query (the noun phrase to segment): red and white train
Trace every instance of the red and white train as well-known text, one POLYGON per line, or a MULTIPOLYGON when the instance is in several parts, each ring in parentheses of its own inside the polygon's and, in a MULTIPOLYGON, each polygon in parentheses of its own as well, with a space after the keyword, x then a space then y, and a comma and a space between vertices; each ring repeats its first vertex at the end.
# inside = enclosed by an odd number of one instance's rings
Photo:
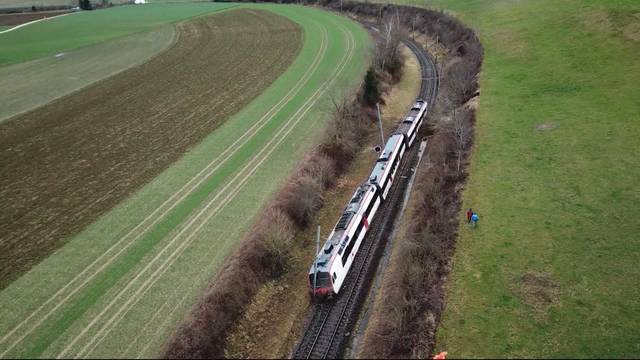
POLYGON ((376 162, 367 182, 359 186, 352 197, 323 247, 317 255, 316 259, 309 272, 309 284, 312 295, 317 296, 332 296, 338 294, 348 273, 370 225, 374 220, 378 210, 387 197, 390 189, 396 178, 397 172, 406 150, 411 147, 423 122, 427 109, 427 102, 418 98, 397 129, 388 140, 382 153, 376 162))

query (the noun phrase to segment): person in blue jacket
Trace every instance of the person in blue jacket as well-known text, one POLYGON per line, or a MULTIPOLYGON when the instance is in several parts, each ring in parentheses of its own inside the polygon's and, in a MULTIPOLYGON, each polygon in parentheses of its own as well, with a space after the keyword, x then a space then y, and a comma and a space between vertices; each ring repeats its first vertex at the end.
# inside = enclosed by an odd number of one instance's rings
POLYGON ((479 218, 478 214, 476 212, 472 212, 474 213, 471 216, 471 221, 472 227, 476 227, 478 222, 479 218))

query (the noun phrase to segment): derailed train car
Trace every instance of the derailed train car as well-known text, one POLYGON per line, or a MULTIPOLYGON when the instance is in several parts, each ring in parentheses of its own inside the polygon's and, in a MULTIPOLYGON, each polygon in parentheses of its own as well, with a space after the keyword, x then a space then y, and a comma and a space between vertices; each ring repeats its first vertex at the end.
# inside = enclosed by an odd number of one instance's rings
POLYGON ((309 272, 309 283, 311 294, 315 296, 332 296, 338 294, 343 284, 370 225, 375 220, 375 216, 381 204, 385 201, 394 182, 401 162, 406 150, 412 146, 424 119, 427 109, 427 102, 418 98, 397 129, 388 140, 381 155, 377 160, 367 182, 359 186, 352 197, 323 247, 317 255, 314 263, 309 272))

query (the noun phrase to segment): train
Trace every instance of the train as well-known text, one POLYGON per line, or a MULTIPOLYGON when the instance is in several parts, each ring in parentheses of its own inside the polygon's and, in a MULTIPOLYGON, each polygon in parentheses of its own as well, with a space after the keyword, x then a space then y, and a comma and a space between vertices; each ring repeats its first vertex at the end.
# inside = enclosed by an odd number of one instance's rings
POLYGON ((318 253, 308 273, 310 294, 314 297, 332 297, 338 295, 367 232, 381 206, 387 198, 390 190, 396 178, 399 166, 406 151, 413 145, 424 120, 428 105, 425 100, 418 98, 403 119, 401 123, 388 139, 366 182, 358 186, 325 243, 318 253))

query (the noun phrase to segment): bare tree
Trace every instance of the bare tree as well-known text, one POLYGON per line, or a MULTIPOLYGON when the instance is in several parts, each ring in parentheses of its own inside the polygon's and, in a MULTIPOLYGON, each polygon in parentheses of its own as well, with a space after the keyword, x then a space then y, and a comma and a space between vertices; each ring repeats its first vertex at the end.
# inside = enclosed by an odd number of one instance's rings
MULTIPOLYGON (((455 145, 453 150, 454 150, 456 158, 456 174, 460 177, 462 170, 462 160, 471 143, 473 136, 473 132, 470 113, 461 107, 452 106, 448 120, 443 120, 437 125, 440 129, 448 134, 452 139, 455 145)), ((451 102, 451 99, 445 100, 451 102)))
POLYGON ((404 60, 399 49, 402 39, 404 36, 403 30, 400 25, 400 21, 399 14, 397 13, 390 16, 386 16, 383 23, 382 40, 384 42, 377 47, 376 61, 380 67, 381 71, 386 71, 395 79, 399 79, 402 71, 404 60))
POLYGON ((460 105, 472 98, 477 88, 477 71, 474 67, 473 63, 459 57, 451 62, 452 63, 448 70, 448 76, 450 80, 451 89, 453 94, 460 105))

